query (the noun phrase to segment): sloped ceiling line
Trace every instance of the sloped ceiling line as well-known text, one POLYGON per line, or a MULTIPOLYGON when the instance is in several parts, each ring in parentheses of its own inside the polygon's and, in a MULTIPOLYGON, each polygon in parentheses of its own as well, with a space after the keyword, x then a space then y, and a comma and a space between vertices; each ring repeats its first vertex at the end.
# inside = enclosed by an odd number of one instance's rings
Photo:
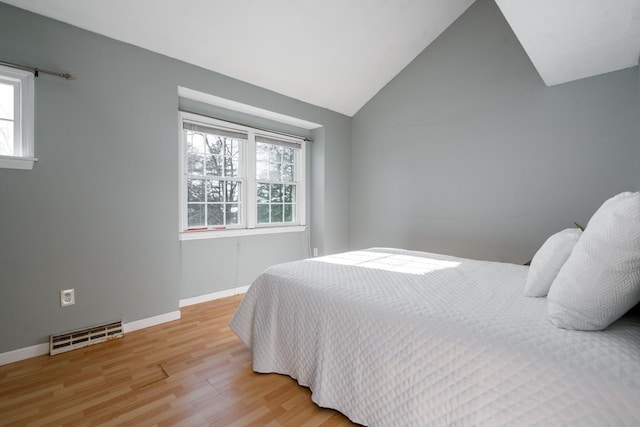
MULTIPOLYGON (((203 0, 2 0, 8 4, 214 71, 351 117, 458 18, 475 0, 468 0, 203 0)), ((545 83, 553 85, 637 65, 640 54, 640 0, 495 0, 545 83)))

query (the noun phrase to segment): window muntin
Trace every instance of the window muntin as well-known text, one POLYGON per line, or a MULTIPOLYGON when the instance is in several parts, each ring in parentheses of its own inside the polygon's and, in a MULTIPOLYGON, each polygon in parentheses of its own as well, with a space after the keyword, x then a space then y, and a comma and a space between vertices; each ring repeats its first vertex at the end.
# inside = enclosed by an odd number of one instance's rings
POLYGON ((181 232, 204 231, 218 231, 232 229, 250 230, 260 228, 270 228, 277 232, 280 227, 304 225, 304 145, 302 139, 290 138, 189 113, 181 113, 182 139, 181 232))

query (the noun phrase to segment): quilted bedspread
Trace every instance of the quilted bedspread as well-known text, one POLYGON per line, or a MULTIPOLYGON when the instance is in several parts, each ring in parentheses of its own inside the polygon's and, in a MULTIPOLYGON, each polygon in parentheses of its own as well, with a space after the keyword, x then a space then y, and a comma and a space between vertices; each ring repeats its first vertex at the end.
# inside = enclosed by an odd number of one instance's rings
POLYGON ((230 322, 231 328, 253 351, 253 368, 256 372, 287 374, 312 390, 312 398, 318 405, 339 410, 355 422, 371 426, 640 426, 640 320, 625 316, 603 331, 585 332, 558 329, 547 320, 546 299, 522 296, 528 267, 396 249, 375 248, 272 266, 255 280, 230 322))

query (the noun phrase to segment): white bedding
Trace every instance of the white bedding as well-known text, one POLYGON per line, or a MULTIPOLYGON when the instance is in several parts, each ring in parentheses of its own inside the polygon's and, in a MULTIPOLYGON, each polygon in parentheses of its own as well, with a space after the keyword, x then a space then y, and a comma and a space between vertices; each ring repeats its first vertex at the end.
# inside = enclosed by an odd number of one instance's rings
POLYGON ((253 283, 231 321, 230 327, 253 350, 253 369, 257 372, 287 374, 312 390, 312 400, 321 406, 337 409, 355 422, 371 426, 512 426, 533 425, 556 426, 640 426, 640 321, 625 316, 601 332, 583 332, 558 329, 547 320, 546 299, 523 296, 528 266, 479 261, 405 250, 376 248, 283 264, 269 268, 253 283))

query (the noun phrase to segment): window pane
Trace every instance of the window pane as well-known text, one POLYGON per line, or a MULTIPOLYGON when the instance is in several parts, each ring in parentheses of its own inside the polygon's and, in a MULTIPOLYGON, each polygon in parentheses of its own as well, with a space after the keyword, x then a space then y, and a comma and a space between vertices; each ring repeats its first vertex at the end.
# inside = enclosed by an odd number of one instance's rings
POLYGON ((187 173, 190 175, 204 175, 204 152, 205 142, 203 134, 189 131, 185 131, 187 134, 186 138, 187 140, 187 173))
POLYGON ((272 204, 271 207, 271 221, 272 223, 277 222, 283 222, 283 205, 281 204, 272 204))
POLYGON ((268 162, 258 161, 256 164, 256 179, 261 180, 268 180, 269 178, 269 164, 268 162))
POLYGON ((281 181, 281 166, 283 166, 279 163, 271 163, 269 169, 270 169, 269 174, 269 180, 274 181, 281 181))
POLYGON ((206 134, 206 174, 216 176, 222 176, 222 169, 223 167, 221 153, 223 144, 219 137, 212 135, 206 134))
POLYGON ((225 157, 224 160, 224 176, 229 177, 234 177, 238 176, 238 160, 237 158, 229 157, 225 157))
POLYGON ((294 185, 285 185, 284 188, 284 196, 283 201, 289 203, 295 202, 296 200, 296 186, 294 185))
POLYGON ((259 161, 263 161, 268 162, 270 158, 270 155, 269 144, 261 143, 256 143, 256 160, 259 161))
POLYGON ((224 202, 224 181, 210 180, 206 180, 206 192, 207 202, 224 202))
POLYGON ((227 138, 225 142, 225 151, 224 155, 228 157, 240 158, 239 157, 239 142, 237 139, 227 138))
POLYGON ((225 172, 224 176, 233 177, 238 176, 239 170, 239 141, 235 139, 231 138, 225 138, 224 145, 224 170, 225 172))
POLYGON ((0 119, 12 121, 14 120, 14 87, 15 86, 3 83, 0 83, 0 119))
POLYGON ((294 213, 295 211, 295 205, 289 204, 285 204, 284 207, 284 222, 291 222, 295 221, 294 213))
POLYGON ((212 176, 216 176, 218 177, 223 176, 223 159, 218 156, 209 155, 206 160, 207 161, 206 168, 206 175, 212 176))
POLYGON ((207 144, 208 154, 218 156, 222 155, 223 143, 223 139, 220 137, 215 135, 207 134, 206 137, 207 144))
POLYGON ((269 223, 270 218, 269 213, 269 205, 267 204, 258 204, 257 215, 257 222, 260 223, 269 223))
POLYGON ((293 148, 289 147, 285 147, 283 150, 283 162, 288 163, 294 163, 295 157, 295 151, 293 148))
POLYGON ((273 162, 281 162, 282 160, 282 147, 278 145, 268 144, 270 148, 270 161, 273 162))
POLYGON ((284 164, 282 165, 281 176, 281 181, 294 181, 294 165, 292 164, 284 164))
POLYGON ((283 185, 281 184, 272 184, 271 187, 271 201, 274 202, 282 202, 283 196, 283 185))
POLYGON ((227 204, 226 207, 226 223, 229 224, 238 224, 240 221, 240 212, 239 205, 237 204, 227 204))
POLYGON ((265 183, 258 183, 257 186, 257 199, 258 203, 268 203, 270 198, 270 185, 265 183))
POLYGON ((217 226, 224 225, 224 213, 223 204, 207 204, 207 225, 212 226, 217 226))
POLYGON ((5 155, 9 156, 14 155, 14 123, 10 121, 0 120, 0 155, 5 155))
POLYGON ((204 185, 204 181, 199 179, 188 179, 187 184, 188 202, 204 202, 205 200, 204 185))
POLYGON ((234 177, 239 176, 240 162, 240 140, 225 136, 210 134, 206 134, 206 175, 234 177))
POLYGON ((200 227, 205 226, 205 204, 188 204, 188 227, 200 227))
POLYGON ((225 192, 226 197, 225 201, 230 202, 239 202, 241 199, 241 181, 227 181, 226 184, 226 194, 225 192))

